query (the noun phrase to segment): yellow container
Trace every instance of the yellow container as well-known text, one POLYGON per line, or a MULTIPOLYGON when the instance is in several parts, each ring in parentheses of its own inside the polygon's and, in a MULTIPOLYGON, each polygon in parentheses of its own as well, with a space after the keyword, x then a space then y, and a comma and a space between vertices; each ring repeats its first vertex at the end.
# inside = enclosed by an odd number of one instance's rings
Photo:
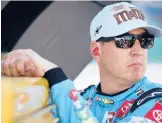
POLYGON ((23 77, 2 77, 2 123, 13 123, 15 119, 20 118, 18 117, 23 116, 39 109, 40 109, 46 105, 47 105, 48 98, 49 94, 48 83, 46 79, 42 78, 23 77))
POLYGON ((59 119, 55 117, 54 119, 52 112, 50 111, 54 108, 55 108, 57 107, 53 104, 54 105, 50 105, 38 110, 27 115, 21 117, 16 120, 15 123, 56 123, 60 120, 59 119))
POLYGON ((2 82, 1 85, 1 122, 4 123, 12 123, 14 118, 14 109, 15 111, 13 104, 14 104, 14 100, 13 98, 14 94, 12 86, 9 82, 2 82))

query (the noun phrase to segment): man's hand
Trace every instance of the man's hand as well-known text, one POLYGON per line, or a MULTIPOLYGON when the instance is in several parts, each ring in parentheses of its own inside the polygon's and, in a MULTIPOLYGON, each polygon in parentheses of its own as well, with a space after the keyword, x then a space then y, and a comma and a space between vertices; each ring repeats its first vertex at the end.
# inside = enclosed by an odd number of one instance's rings
POLYGON ((42 77, 46 71, 47 71, 53 68, 58 67, 56 65, 50 62, 43 58, 35 52, 33 50, 29 49, 21 49, 19 50, 15 50, 7 54, 3 57, 1 62, 2 68, 2 74, 6 76, 11 76, 16 77, 20 76, 37 77, 42 77))

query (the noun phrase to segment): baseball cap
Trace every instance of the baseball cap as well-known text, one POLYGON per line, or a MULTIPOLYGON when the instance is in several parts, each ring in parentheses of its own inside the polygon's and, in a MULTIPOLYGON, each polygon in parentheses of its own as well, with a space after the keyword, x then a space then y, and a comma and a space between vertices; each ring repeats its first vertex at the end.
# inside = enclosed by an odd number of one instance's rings
POLYGON ((91 41, 95 41, 102 37, 112 37, 120 35, 130 31, 138 28, 142 28, 146 29, 149 33, 155 35, 153 36, 158 37, 162 36, 162 30, 159 28, 155 26, 149 25, 147 24, 146 19, 143 13, 135 6, 129 3, 125 2, 122 2, 110 5, 109 5, 103 8, 94 18, 91 23, 90 29, 91 41))

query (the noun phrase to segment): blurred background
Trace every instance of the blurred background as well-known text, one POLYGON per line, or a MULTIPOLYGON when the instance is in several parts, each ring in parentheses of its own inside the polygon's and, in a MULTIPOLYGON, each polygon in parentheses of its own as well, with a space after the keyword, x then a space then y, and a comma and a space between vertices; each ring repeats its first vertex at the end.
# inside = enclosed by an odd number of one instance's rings
MULTIPOLYGON (((59 66, 63 68, 68 77, 73 80, 79 88, 83 88, 91 84, 99 82, 98 73, 96 63, 92 59, 89 52, 89 45, 90 39, 89 28, 91 21, 96 14, 105 6, 119 1, 70 1, 29 1, 1 1, 1 51, 2 55, 15 49, 24 49, 28 48, 32 49, 38 53, 43 57, 55 63, 59 66)), ((162 82, 162 38, 156 39, 154 48, 153 48, 148 51, 148 68, 146 74, 150 80, 157 82, 162 82)), ((147 1, 149 2, 141 1, 127 1, 134 4, 140 8, 146 15, 148 23, 155 25, 162 28, 162 1, 147 1)))

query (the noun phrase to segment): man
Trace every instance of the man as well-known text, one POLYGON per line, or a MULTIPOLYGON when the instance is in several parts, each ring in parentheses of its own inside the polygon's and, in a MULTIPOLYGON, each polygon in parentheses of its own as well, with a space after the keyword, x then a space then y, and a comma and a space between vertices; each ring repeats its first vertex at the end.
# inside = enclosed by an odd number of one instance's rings
POLYGON ((56 104, 57 110, 56 116, 60 117, 60 121, 64 123, 73 123, 86 122, 90 123, 95 122, 105 123, 118 122, 122 123, 127 122, 153 122, 162 123, 162 85, 150 82, 144 75, 146 69, 147 59, 147 49, 152 48, 154 43, 154 38, 157 37, 162 36, 162 30, 156 27, 148 25, 142 12, 132 4, 124 2, 119 3, 107 6, 96 15, 92 21, 90 29, 91 36, 90 51, 93 58, 98 63, 101 83, 97 86, 91 86, 82 91, 79 96, 71 80, 68 79, 61 69, 54 64, 44 59, 32 50, 15 50, 5 56, 2 61, 2 71, 4 75, 9 76, 44 76, 49 82, 51 90, 51 102, 56 104))

